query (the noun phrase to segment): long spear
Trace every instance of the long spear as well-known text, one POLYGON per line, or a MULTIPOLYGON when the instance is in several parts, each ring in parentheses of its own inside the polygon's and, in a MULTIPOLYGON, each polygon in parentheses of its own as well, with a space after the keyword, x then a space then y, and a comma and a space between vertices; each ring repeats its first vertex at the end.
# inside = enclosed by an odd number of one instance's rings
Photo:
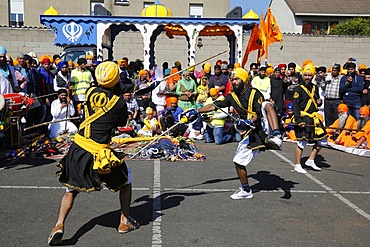
POLYGON ((226 50, 219 53, 205 59, 193 65, 191 65, 186 68, 179 71, 160 80, 156 81, 155 81, 149 85, 149 86, 138 90, 133 93, 137 95, 142 95, 147 93, 151 91, 158 86, 161 82, 166 80, 173 76, 174 76, 181 73, 186 70, 192 67, 194 67, 203 63, 226 52, 229 50, 226 50))

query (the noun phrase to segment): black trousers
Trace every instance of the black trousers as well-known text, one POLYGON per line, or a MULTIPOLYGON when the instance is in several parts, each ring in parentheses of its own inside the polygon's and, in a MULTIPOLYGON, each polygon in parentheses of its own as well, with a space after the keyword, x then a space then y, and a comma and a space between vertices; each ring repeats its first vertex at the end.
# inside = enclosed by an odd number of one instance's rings
POLYGON ((338 109, 337 111, 338 106, 341 102, 341 100, 339 99, 324 99, 324 106, 325 122, 325 126, 329 126, 333 124, 338 117, 338 109))

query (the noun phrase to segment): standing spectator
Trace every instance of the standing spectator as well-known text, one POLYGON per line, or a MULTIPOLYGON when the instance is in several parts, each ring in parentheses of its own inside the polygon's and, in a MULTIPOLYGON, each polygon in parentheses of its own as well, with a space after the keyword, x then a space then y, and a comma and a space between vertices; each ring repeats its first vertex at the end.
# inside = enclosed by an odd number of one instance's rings
POLYGON ((226 75, 222 74, 221 67, 220 65, 215 65, 214 68, 214 75, 210 76, 209 81, 209 89, 214 88, 216 88, 217 89, 219 93, 224 95, 226 86, 227 83, 229 78, 226 75))
POLYGON ((75 107, 75 109, 78 104, 85 102, 86 93, 87 89, 91 86, 91 84, 94 80, 90 71, 86 69, 87 61, 85 58, 80 58, 77 62, 79 66, 71 72, 71 86, 73 98, 73 100, 75 107))
MULTIPOLYGON (((325 75, 327 71, 326 67, 322 66, 321 66, 316 69, 316 73, 313 80, 313 85, 314 83, 317 87, 319 91, 319 95, 322 100, 322 102, 324 102, 325 94, 324 86, 325 84, 325 75)), ((324 103, 320 106, 319 107, 319 115, 320 113, 323 117, 325 116, 324 109, 324 103)), ((324 124, 325 126, 325 121, 324 124)))
POLYGON ((2 46, 0 46, 0 94, 7 94, 14 93, 18 91, 18 83, 15 76, 14 69, 12 66, 8 65, 6 56, 7 52, 5 48, 2 46))
MULTIPOLYGON (((41 76, 38 70, 32 66, 32 62, 36 59, 34 59, 30 56, 26 54, 27 55, 24 55, 25 62, 27 66, 27 85, 24 89, 24 92, 29 95, 33 98, 37 96, 41 96, 41 76)), ((30 107, 29 111, 27 112, 26 125, 25 127, 29 127, 40 123, 41 114, 40 107, 41 106, 40 99, 36 99, 34 104, 30 107)), ((31 130, 32 132, 35 130, 31 130)))
POLYGON ((182 78, 178 83, 176 89, 176 93, 179 97, 178 105, 183 109, 196 108, 195 99, 196 101, 197 90, 197 86, 194 80, 190 78, 189 72, 185 69, 182 74, 182 78))
POLYGON ((58 63, 58 71, 54 79, 54 90, 57 91, 62 88, 64 88, 69 89, 69 85, 71 77, 71 74, 68 67, 68 62, 64 60, 63 60, 58 63))
MULTIPOLYGON (((156 114, 161 115, 161 112, 165 109, 166 103, 166 97, 164 93, 164 92, 166 85, 166 80, 162 80, 157 87, 155 87, 153 91, 151 93, 152 98, 151 100, 155 105, 156 107, 153 109, 158 113, 156 114)), ((159 69, 160 68, 156 69, 159 70, 159 69)))
POLYGON ((362 93, 362 105, 365 105, 370 106, 370 69, 366 69, 365 71, 364 80, 365 83, 363 92, 362 93))
POLYGON ((203 106, 208 97, 208 90, 209 92, 208 85, 208 78, 205 76, 204 75, 201 79, 200 85, 197 88, 198 95, 197 98, 196 107, 199 108, 203 106))
POLYGON ((325 78, 324 84, 322 84, 322 87, 325 92, 324 101, 324 107, 325 125, 328 126, 332 125, 337 118, 338 117, 337 112, 338 105, 341 103, 340 95, 339 91, 340 85, 340 81, 342 77, 342 75, 340 75, 341 69, 341 68, 340 64, 334 64, 332 67, 331 74, 327 74, 325 78))
POLYGON ((340 87, 339 92, 343 99, 343 103, 347 105, 349 110, 348 113, 353 116, 358 120, 359 114, 358 112, 360 108, 362 103, 361 100, 361 95, 364 88, 364 80, 362 76, 356 74, 355 70, 357 66, 353 63, 348 63, 347 65, 347 69, 348 73, 347 76, 343 76, 340 81, 340 87))
MULTIPOLYGON (((274 69, 274 73, 272 77, 270 78, 271 88, 271 100, 270 100, 278 109, 277 113, 278 112, 283 113, 285 112, 284 95, 283 84, 284 83, 282 78, 281 75, 281 69, 277 67, 277 68, 274 69)), ((283 115, 285 114, 281 114, 279 115, 283 115)))
POLYGON ((286 72, 286 76, 284 79, 285 102, 285 104, 286 108, 291 101, 292 103, 293 98, 294 88, 302 84, 302 77, 300 74, 296 73, 296 69, 297 65, 294 63, 292 62, 288 64, 288 71, 286 72))
POLYGON ((43 97, 42 100, 42 104, 43 114, 41 118, 41 122, 44 122, 51 121, 52 118, 51 113, 51 104, 54 99, 56 99, 55 95, 52 94, 55 93, 54 86, 54 79, 55 75, 51 72, 51 63, 50 58, 45 56, 42 61, 42 67, 40 68, 41 80, 41 94, 44 95, 48 95, 47 97, 43 97))

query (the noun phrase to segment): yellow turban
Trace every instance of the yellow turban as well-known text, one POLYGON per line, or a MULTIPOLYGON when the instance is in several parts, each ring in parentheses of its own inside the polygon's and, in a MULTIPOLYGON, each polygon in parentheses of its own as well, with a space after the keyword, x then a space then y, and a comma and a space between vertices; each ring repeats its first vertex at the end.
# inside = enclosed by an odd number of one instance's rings
POLYGON ((109 61, 101 63, 97 66, 95 74, 96 74, 96 79, 99 85, 103 87, 110 88, 114 87, 118 82, 120 77, 119 74, 119 68, 117 64, 113 62, 109 61))
POLYGON ((234 68, 233 75, 239 78, 244 82, 246 82, 248 78, 248 71, 242 68, 236 68, 235 70, 234 68))
POLYGON ((266 70, 266 74, 268 75, 274 72, 274 68, 270 67, 269 66, 266 70))
POLYGON ((209 63, 205 63, 204 66, 204 70, 207 74, 208 73, 211 71, 211 64, 209 63))
POLYGON ((314 65, 310 64, 306 65, 304 68, 303 66, 302 74, 304 74, 308 72, 312 74, 313 76, 315 73, 315 69, 314 65))
POLYGON ((302 67, 300 67, 297 63, 295 70, 297 74, 298 72, 298 74, 301 73, 302 69, 302 67))
POLYGON ((147 107, 146 110, 146 114, 152 114, 153 113, 153 109, 151 107, 147 107))
POLYGON ((93 58, 94 57, 90 54, 86 55, 86 57, 87 60, 92 60, 93 58))
POLYGON ((143 75, 148 73, 147 72, 146 70, 140 70, 138 74, 138 78, 139 78, 143 75))
POLYGON ((218 94, 218 90, 215 88, 211 88, 209 92, 210 94, 210 96, 214 96, 218 94))
POLYGON ((195 70, 195 68, 196 67, 192 66, 188 68, 187 71, 191 72, 195 70))

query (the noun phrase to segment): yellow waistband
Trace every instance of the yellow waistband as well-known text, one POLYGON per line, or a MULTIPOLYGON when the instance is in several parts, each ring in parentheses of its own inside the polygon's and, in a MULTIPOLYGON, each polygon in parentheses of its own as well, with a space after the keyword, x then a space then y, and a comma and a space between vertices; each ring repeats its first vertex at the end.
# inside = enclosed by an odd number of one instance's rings
POLYGON ((85 138, 77 133, 74 137, 74 142, 82 148, 87 151, 91 153, 94 157, 94 163, 93 168, 94 170, 98 170, 98 173, 102 174, 106 174, 110 172, 111 168, 115 167, 119 165, 121 161, 115 155, 110 148, 108 144, 100 144, 90 139, 85 138))

